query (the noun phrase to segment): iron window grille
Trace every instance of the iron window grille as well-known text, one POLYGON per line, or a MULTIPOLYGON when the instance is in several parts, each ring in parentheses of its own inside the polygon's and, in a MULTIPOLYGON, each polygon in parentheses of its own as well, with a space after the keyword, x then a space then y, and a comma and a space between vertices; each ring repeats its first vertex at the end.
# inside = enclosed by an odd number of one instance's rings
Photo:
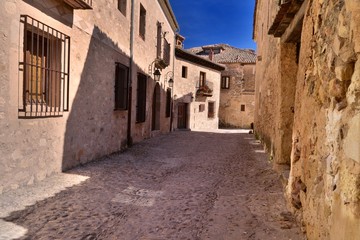
POLYGON ((138 123, 145 122, 146 118, 146 101, 147 81, 147 76, 143 74, 139 73, 138 72, 137 85, 137 96, 136 115, 136 122, 138 123))
POLYGON ((115 110, 127 110, 128 108, 128 77, 129 71, 128 67, 125 66, 119 63, 116 63, 115 80, 115 110))
POLYGON ((221 79, 221 88, 224 89, 229 89, 230 85, 230 77, 226 76, 223 76, 221 79))
POLYGON ((208 118, 214 118, 215 116, 215 103, 213 102, 208 102, 208 118))
POLYGON ((170 117, 171 113, 171 89, 167 89, 166 94, 166 116, 167 118, 170 117))
POLYGON ((19 82, 19 88, 21 92, 19 94, 19 117, 29 118, 62 116, 63 111, 69 111, 69 89, 70 49, 70 37, 63 33, 27 15, 21 15, 20 19, 23 35, 23 62, 20 62, 20 74, 22 74, 22 81, 19 82))

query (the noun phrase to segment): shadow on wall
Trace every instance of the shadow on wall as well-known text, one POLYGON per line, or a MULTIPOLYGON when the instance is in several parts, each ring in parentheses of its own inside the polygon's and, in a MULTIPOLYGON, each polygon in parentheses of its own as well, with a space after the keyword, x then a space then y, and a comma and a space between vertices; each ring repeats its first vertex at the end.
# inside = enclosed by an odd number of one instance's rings
MULTIPOLYGON (((128 110, 114 110, 115 106, 115 81, 116 63, 120 63, 129 69, 129 74, 132 78, 133 87, 137 88, 137 74, 130 74, 130 58, 119 48, 117 44, 95 25, 88 48, 79 36, 84 33, 79 30, 74 29, 73 36, 77 36, 71 45, 77 47, 70 50, 73 57, 73 61, 71 65, 70 95, 74 97, 67 122, 64 140, 64 147, 62 169, 64 171, 76 166, 86 163, 110 154, 124 150, 127 146, 128 141, 127 137, 128 125, 128 110), (73 89, 77 89, 76 93, 71 93, 73 89), (82 58, 82 53, 88 54, 82 58), (83 69, 78 68, 83 65, 83 69), (83 63, 81 59, 85 59, 83 63), (75 78, 79 75, 79 79, 75 78)), ((146 100, 146 121, 143 123, 132 125, 132 137, 137 136, 139 132, 148 132, 148 136, 142 138, 150 137, 151 130, 157 130, 161 124, 165 125, 162 119, 165 114, 165 103, 166 93, 163 88, 154 91, 157 85, 151 78, 147 77, 146 100), (160 99, 154 96, 155 93, 160 95, 160 99), (151 129, 151 121, 156 121, 151 129), (160 110, 164 110, 163 114, 160 110)), ((132 92, 132 113, 136 111, 136 91, 132 92)), ((132 73, 137 72, 146 75, 134 62, 132 73)), ((136 118, 133 113, 131 123, 136 122, 136 118)), ((84 38, 88 39, 87 34, 84 38)))
POLYGON ((62 170, 66 170, 70 168, 109 154, 121 150, 126 147, 127 129, 127 119, 128 111, 114 111, 115 97, 114 93, 116 62, 117 62, 129 67, 129 57, 117 46, 118 45, 95 25, 88 48, 80 36, 83 34, 83 39, 89 39, 89 37, 76 28, 73 29, 76 39, 72 39, 72 46, 76 46, 71 49, 71 68, 70 91, 70 98, 74 97, 70 107, 70 111, 66 126, 66 130, 64 140, 64 150, 62 166, 62 170), (86 56, 81 55, 87 52, 86 56))

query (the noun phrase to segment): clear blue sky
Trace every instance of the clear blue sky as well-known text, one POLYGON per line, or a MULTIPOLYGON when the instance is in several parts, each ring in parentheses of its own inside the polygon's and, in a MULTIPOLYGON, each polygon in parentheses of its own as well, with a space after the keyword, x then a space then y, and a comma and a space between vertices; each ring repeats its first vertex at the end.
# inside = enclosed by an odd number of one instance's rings
POLYGON ((180 27, 180 34, 186 38, 184 42, 185 48, 220 43, 225 43, 235 47, 256 49, 256 45, 252 39, 253 16, 255 0, 170 0, 170 2, 180 27))

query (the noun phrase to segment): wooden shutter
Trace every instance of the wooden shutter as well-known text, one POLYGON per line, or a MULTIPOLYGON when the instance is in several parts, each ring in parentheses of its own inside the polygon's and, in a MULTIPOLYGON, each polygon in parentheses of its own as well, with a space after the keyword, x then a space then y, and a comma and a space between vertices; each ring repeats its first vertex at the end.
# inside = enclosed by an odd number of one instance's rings
POLYGON ((138 74, 137 87, 137 113, 136 118, 137 122, 145 122, 146 118, 146 100, 147 82, 147 78, 146 76, 142 74, 138 74))
POLYGON ((128 106, 128 68, 118 63, 116 64, 115 85, 115 110, 126 110, 128 106))

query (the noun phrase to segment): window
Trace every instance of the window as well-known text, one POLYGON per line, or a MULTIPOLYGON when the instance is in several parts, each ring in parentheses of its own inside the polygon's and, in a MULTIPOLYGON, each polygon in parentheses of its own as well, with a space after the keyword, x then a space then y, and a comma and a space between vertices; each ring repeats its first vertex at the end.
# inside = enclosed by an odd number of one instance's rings
POLYGON ((22 27, 24 28, 23 69, 23 81, 21 85, 22 91, 22 105, 19 106, 19 117, 34 117, 61 116, 63 111, 68 111, 69 105, 68 101, 69 85, 69 67, 70 37, 28 16, 22 15, 21 18, 22 27))
POLYGON ((200 72, 199 87, 201 87, 205 86, 206 78, 206 73, 204 72, 200 72))
POLYGON ((208 118, 214 118, 215 116, 215 102, 208 102, 208 118))
POLYGON ((115 110, 127 110, 128 104, 128 68, 120 63, 116 63, 115 80, 115 110))
POLYGON ((205 110, 205 104, 200 104, 199 107, 199 112, 204 112, 205 110))
POLYGON ((138 73, 137 84, 137 97, 136 116, 136 122, 145 122, 146 116, 146 101, 147 81, 147 76, 142 74, 138 73))
POLYGON ((166 94, 166 117, 170 117, 171 113, 171 89, 167 89, 166 94))
POLYGON ((243 104, 241 104, 241 111, 245 111, 245 105, 243 104))
POLYGON ((231 78, 227 76, 223 76, 221 79, 221 88, 224 89, 229 89, 230 79, 231 78))
POLYGON ((160 59, 161 59, 161 54, 162 38, 162 24, 159 22, 157 22, 157 58, 160 59))
POLYGON ((188 68, 186 66, 182 66, 182 78, 187 78, 187 76, 188 68))
POLYGON ((125 17, 126 15, 126 9, 127 1, 125 0, 118 0, 118 9, 125 17))
POLYGON ((140 11, 139 28, 139 34, 142 39, 145 40, 145 36, 146 22, 146 11, 144 7, 140 4, 140 11))

